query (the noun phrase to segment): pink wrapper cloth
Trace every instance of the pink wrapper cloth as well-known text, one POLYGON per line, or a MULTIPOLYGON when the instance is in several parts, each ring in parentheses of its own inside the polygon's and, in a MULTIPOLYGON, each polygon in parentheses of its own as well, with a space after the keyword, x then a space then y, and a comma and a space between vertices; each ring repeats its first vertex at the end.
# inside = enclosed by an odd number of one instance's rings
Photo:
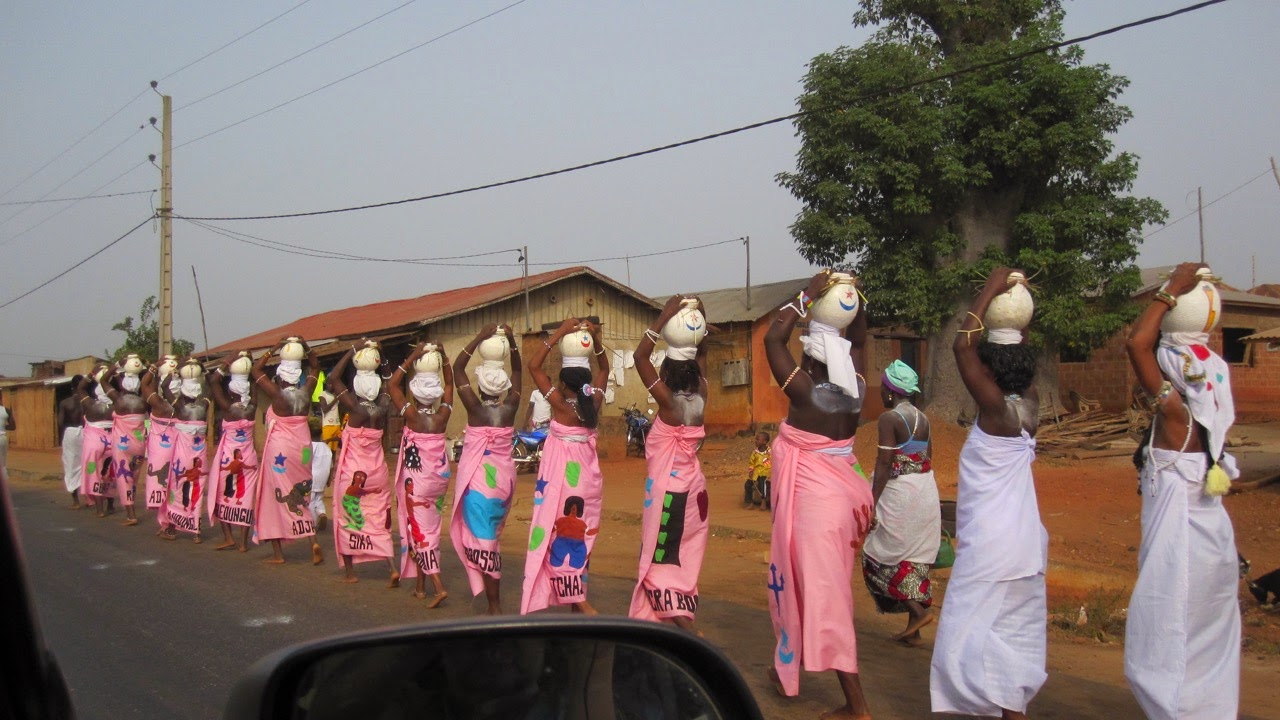
POLYGON ((255 542, 261 543, 272 540, 289 540, 315 535, 315 523, 309 504, 312 484, 310 432, 306 416, 278 416, 269 407, 266 414, 268 428, 262 456, 263 469, 259 473, 258 495, 255 501, 255 542))
POLYGON ((534 497, 534 504, 522 597, 521 613, 526 614, 554 605, 565 605, 585 601, 587 592, 587 566, 600 526, 603 481, 596 450, 597 430, 566 426, 553 420, 546 440, 534 497))
POLYGON ((211 525, 217 521, 240 526, 252 526, 259 481, 259 459, 253 444, 254 424, 251 419, 224 420, 214 464, 213 481, 206 495, 208 519, 211 525))
POLYGON ((450 538, 465 568, 473 597, 484 591, 483 576, 501 579, 502 561, 499 543, 514 492, 516 473, 511 454, 514 432, 511 427, 485 427, 469 426, 465 429, 463 451, 458 463, 453 512, 450 527, 450 538))
POLYGON ((697 454, 698 443, 706 436, 702 426, 671 426, 659 419, 655 420, 646 441, 645 451, 648 471, 642 518, 642 544, 640 554, 639 579, 632 598, 629 614, 632 618, 656 621, 676 617, 694 618, 699 599, 698 580, 708 538, 708 498, 705 480, 697 454))
POLYGON ((445 435, 440 433, 420 433, 406 427, 403 431, 402 443, 396 481, 397 515, 402 554, 401 577, 407 579, 416 578, 419 574, 430 575, 439 573, 439 553, 442 522, 440 506, 447 489, 450 474, 445 435))
POLYGON ((207 489, 209 468, 208 461, 207 424, 203 421, 179 421, 174 424, 175 441, 173 457, 170 466, 168 501, 166 505, 169 524, 176 529, 193 534, 199 535, 203 495, 207 489))
POLYGON ((870 484, 856 467, 856 459, 852 454, 852 438, 837 441, 782 423, 772 451, 772 501, 774 514, 767 588, 770 613, 776 637, 774 665, 787 695, 798 695, 801 663, 806 671, 838 670, 854 674, 858 670, 851 584, 857 553, 868 531, 873 504, 870 484))
POLYGON ((113 414, 111 460, 114 465, 114 475, 118 500, 125 506, 133 506, 137 476, 144 465, 143 457, 147 444, 147 434, 145 426, 146 414, 139 413, 125 415, 113 414))
POLYGON ((147 508, 156 510, 156 521, 161 528, 168 528, 170 523, 167 510, 170 468, 176 443, 175 419, 169 418, 153 417, 147 441, 145 490, 147 508))
POLYGON ((100 497, 111 498, 115 496, 114 464, 112 457, 111 423, 103 421, 96 423, 86 421, 82 435, 82 493, 89 500, 95 500, 100 497))
POLYGON ((394 557, 394 549, 391 537, 391 483, 382 445, 383 429, 347 427, 342 430, 342 448, 338 460, 333 489, 334 540, 336 552, 342 556, 349 556, 353 563, 376 561, 394 557))

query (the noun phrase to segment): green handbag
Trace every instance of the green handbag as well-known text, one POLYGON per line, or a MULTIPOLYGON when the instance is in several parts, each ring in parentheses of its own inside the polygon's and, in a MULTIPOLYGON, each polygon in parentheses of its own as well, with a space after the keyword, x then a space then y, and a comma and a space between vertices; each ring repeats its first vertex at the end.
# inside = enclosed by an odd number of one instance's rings
POLYGON ((953 567, 955 560, 955 551, 951 537, 944 529, 943 536, 941 540, 936 559, 932 567, 935 569, 943 569, 953 567))

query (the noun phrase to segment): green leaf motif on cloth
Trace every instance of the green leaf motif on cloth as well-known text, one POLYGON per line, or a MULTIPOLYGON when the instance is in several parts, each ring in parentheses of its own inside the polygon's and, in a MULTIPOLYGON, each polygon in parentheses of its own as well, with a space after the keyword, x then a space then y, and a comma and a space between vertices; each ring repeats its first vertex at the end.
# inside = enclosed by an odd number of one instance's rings
POLYGON ((491 489, 496 489, 497 485, 497 481, 496 477, 498 468, 486 462, 483 466, 485 473, 485 484, 491 489))
POLYGON ((530 551, 535 551, 540 547, 545 538, 546 533, 545 528, 535 526, 531 532, 529 548, 530 551))
POLYGON ((312 450, 309 444, 305 446, 303 446, 301 454, 301 463, 305 465, 309 465, 311 461, 312 455, 312 450))
POLYGON ((581 471, 581 464, 575 461, 570 461, 566 463, 565 473, 566 483, 572 488, 578 487, 581 471))

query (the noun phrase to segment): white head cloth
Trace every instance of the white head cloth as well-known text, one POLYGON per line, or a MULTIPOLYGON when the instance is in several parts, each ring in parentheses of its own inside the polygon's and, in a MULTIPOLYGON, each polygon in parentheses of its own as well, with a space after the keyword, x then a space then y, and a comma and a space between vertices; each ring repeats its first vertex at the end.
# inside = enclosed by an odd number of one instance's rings
POLYGON ((509 389, 511 385, 509 377, 505 369, 504 361, 498 360, 484 360, 476 370, 476 380, 482 392, 491 396, 497 396, 509 389))
POLYGON ((180 393, 184 396, 190 399, 198 398, 202 392, 202 387, 199 378, 184 378, 180 380, 180 393))
POLYGON ((417 372, 409 382, 409 390, 421 406, 432 406, 438 400, 443 397, 444 391, 439 374, 435 372, 417 372))
POLYGON ((229 387, 230 391, 239 396, 241 404, 248 404, 251 394, 251 385, 248 374, 234 373, 230 375, 229 387))
POLYGON ((1023 338, 1021 329, 1011 328, 994 328, 989 330, 987 338, 990 343, 1001 345, 1010 345, 1021 344, 1023 338))
POLYGON ((100 384, 94 384, 93 390, 95 398, 98 402, 105 403, 110 403, 111 401, 109 396, 106 391, 102 388, 100 384))
POLYGON ((698 346, 684 347, 669 346, 667 350, 666 356, 672 360, 683 361, 695 359, 697 354, 698 346))
POLYGON ((290 360, 282 359, 277 367, 276 372, 277 377, 292 385, 297 385, 302 376, 301 360, 290 360))
POLYGON ((1162 373, 1178 393, 1183 396, 1194 419, 1208 430, 1210 453, 1233 480, 1239 475, 1234 459, 1223 453, 1228 431, 1235 419, 1234 402, 1231 391, 1229 366, 1221 357, 1208 348, 1208 335, 1204 333, 1172 333, 1162 336, 1156 355, 1162 373))
POLYGON ((562 368, 590 368, 589 357, 585 356, 562 356, 562 368))
POLYGON ((353 381, 353 390, 357 396, 367 401, 372 402, 376 401, 380 393, 381 387, 381 377, 373 370, 357 370, 356 374, 353 381))
POLYGON ((856 399, 859 395, 856 371, 850 353, 851 343, 840 335, 836 328, 811 319, 809 326, 809 334, 801 338, 804 353, 815 360, 826 365, 830 382, 841 388, 847 394, 856 399))
POLYGON ((121 377, 121 385, 122 389, 128 392, 134 393, 138 392, 140 385, 140 379, 138 376, 130 374, 126 374, 121 377))

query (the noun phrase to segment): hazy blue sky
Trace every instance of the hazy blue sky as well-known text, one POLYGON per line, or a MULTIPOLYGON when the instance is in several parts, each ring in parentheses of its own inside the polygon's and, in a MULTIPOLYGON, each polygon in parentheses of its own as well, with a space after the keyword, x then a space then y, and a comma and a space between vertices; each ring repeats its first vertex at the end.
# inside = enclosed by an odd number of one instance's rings
MULTIPOLYGON (((807 61, 817 53, 862 42, 870 32, 851 26, 855 2, 582 2, 528 1, 342 83, 174 152, 174 208, 188 215, 240 215, 319 209, 427 194, 612 156, 792 112, 807 61)), ((512 0, 461 3, 415 2, 319 50, 190 108, 183 106, 402 4, 401 0, 312 0, 257 33, 178 73, 178 69, 289 8, 298 0, 50 2, 5 4, 0 11, 0 190, 3 202, 155 189, 160 172, 145 161, 161 144, 146 118, 160 114, 160 98, 149 90, 80 144, 26 182, 18 183, 156 80, 174 99, 175 144, 181 144, 304 93, 508 5, 512 0)), ((224 224, 267 239, 363 255, 433 257, 529 246, 533 262, 575 263, 579 259, 654 251, 751 235, 753 281, 769 282, 807 274, 787 230, 799 205, 772 177, 792 167, 798 142, 790 125, 780 125, 624 163, 483 193, 338 216, 224 224)), ((1107 63, 1133 83, 1122 99, 1136 114, 1115 142, 1142 157, 1136 192, 1160 199, 1175 219, 1194 209, 1197 185, 1209 201, 1268 170, 1268 155, 1280 154, 1280 99, 1274 70, 1280 66, 1280 1, 1236 0, 1198 13, 1086 44, 1087 60, 1107 63)), ((211 344, 218 344, 310 313, 519 275, 515 253, 481 259, 510 266, 478 268, 341 262, 272 252, 174 222, 175 333, 202 344, 190 266, 198 267, 211 344)), ((97 353, 120 342, 109 326, 136 308, 158 285, 158 236, 150 224, 81 268, 0 313, 0 372, 26 375, 29 360, 97 353)), ((99 248, 151 214, 152 198, 142 195, 68 203, 0 206, 0 303, 24 292, 99 248)), ((1247 288, 1254 254, 1260 281, 1280 282, 1280 189, 1269 173, 1205 211, 1210 262, 1230 283, 1247 288)), ((734 285, 744 280, 743 248, 724 246, 631 262, 631 284, 649 294, 734 285)), ((1190 0, 1077 0, 1067 4, 1067 35, 1076 35, 1189 4, 1190 0)), ((1194 216, 1149 238, 1142 251, 1145 266, 1195 258, 1198 228, 1194 216)), ((604 262, 596 269, 626 282, 625 262, 604 262)))

